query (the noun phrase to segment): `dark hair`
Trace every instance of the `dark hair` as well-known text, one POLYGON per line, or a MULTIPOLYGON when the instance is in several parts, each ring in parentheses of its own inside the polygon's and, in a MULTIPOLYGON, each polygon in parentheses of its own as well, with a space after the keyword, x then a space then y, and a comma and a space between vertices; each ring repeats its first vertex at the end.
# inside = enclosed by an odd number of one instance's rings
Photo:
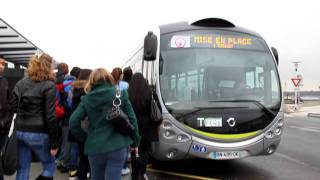
POLYGON ((59 73, 62 73, 64 75, 68 74, 69 70, 68 69, 68 65, 65 63, 59 63, 57 67, 59 73))
POLYGON ((73 67, 71 71, 70 70, 70 75, 76 77, 74 78, 78 78, 79 74, 81 70, 79 67, 73 67))
POLYGON ((6 62, 5 61, 4 57, 1 55, 0 56, 0 64, 2 64, 4 66, 6 62))
POLYGON ((123 81, 125 81, 129 83, 130 83, 131 78, 133 74, 132 70, 129 66, 123 69, 123 81))
POLYGON ((118 67, 117 67, 113 69, 111 74, 112 74, 113 77, 115 81, 115 84, 118 84, 120 82, 122 73, 122 69, 118 67))
POLYGON ((79 75, 77 79, 80 80, 88 80, 90 75, 92 71, 91 69, 81 69, 79 75))
POLYGON ((128 91, 130 100, 133 105, 134 109, 139 112, 142 113, 146 111, 146 109, 150 107, 151 95, 151 90, 148 85, 146 81, 141 73, 135 73, 132 77, 130 82, 128 91), (143 92, 143 95, 140 93, 143 92))

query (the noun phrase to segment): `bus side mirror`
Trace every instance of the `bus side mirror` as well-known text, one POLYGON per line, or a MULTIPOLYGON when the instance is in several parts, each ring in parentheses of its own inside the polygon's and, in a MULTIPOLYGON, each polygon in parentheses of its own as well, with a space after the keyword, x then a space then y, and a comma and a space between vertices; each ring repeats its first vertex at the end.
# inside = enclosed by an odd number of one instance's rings
POLYGON ((144 40, 144 52, 143 59, 146 61, 154 61, 156 60, 157 50, 158 41, 157 40, 157 36, 152 33, 154 32, 150 31, 149 31, 144 40))
POLYGON ((278 66, 279 65, 279 61, 278 52, 276 48, 272 47, 271 48, 272 52, 275 58, 277 65, 278 66))

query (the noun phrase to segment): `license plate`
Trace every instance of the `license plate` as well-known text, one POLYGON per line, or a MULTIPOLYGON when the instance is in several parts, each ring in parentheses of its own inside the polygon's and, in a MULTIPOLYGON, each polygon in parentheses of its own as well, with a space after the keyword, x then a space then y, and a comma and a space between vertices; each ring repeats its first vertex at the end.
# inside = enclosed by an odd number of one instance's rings
POLYGON ((215 159, 222 159, 220 160, 227 159, 225 160, 230 159, 236 159, 240 158, 240 151, 226 151, 222 152, 212 152, 212 158, 215 159))
POLYGON ((204 121, 204 127, 222 127, 222 118, 206 118, 204 121))

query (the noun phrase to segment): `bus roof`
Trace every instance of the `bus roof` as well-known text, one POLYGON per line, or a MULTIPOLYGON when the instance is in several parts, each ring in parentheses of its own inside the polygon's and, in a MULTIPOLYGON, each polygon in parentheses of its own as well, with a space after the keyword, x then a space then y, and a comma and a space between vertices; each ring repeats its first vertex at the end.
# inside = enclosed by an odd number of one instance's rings
POLYGON ((253 31, 243 28, 236 26, 230 22, 223 19, 215 18, 210 18, 206 19, 203 19, 190 24, 187 22, 180 22, 163 25, 159 26, 161 34, 166 34, 170 33, 183 31, 200 30, 211 30, 209 29, 216 30, 220 30, 238 32, 247 34, 255 36, 261 38, 261 36, 257 33, 253 31))

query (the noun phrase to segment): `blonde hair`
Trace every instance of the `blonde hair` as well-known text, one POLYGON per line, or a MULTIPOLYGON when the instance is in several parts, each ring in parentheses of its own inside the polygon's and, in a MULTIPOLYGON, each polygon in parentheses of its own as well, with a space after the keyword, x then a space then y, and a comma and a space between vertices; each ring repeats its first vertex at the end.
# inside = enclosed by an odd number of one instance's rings
POLYGON ((109 72, 103 68, 100 68, 93 70, 90 75, 89 79, 84 89, 86 93, 90 92, 92 89, 92 87, 102 81, 105 81, 113 85, 115 84, 114 78, 113 77, 110 72, 109 72))
POLYGON ((45 53, 41 53, 43 54, 37 54, 31 57, 30 61, 28 65, 27 73, 28 77, 37 82, 49 80, 51 81, 55 81, 55 77, 52 66, 53 60, 53 58, 47 54, 45 53))

